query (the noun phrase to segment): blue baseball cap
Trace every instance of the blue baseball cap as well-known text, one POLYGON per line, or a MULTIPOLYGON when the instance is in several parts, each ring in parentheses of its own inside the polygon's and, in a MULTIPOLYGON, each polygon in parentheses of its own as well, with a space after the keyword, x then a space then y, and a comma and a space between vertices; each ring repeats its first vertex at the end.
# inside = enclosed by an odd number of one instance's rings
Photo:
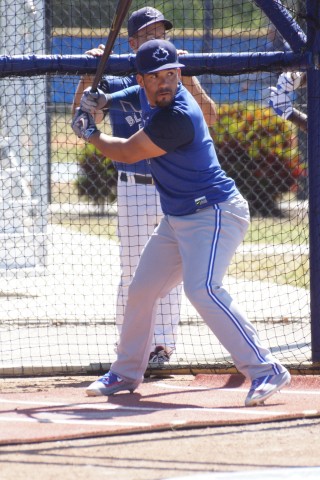
POLYGON ((140 46, 137 52, 135 61, 138 73, 151 73, 167 69, 183 67, 186 66, 178 62, 178 55, 175 46, 167 40, 155 39, 146 42, 140 46))
POLYGON ((158 10, 154 8, 150 7, 144 7, 132 13, 128 20, 127 28, 129 37, 134 36, 137 32, 143 28, 147 27, 149 25, 159 22, 163 22, 165 30, 169 30, 173 28, 173 24, 169 20, 165 19, 164 15, 158 10))

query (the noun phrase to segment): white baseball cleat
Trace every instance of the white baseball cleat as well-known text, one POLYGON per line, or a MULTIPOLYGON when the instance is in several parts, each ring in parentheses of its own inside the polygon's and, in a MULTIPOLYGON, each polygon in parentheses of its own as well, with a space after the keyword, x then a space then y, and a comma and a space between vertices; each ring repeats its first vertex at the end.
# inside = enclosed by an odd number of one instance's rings
POLYGON ((124 391, 128 390, 131 394, 138 387, 140 382, 131 382, 123 379, 119 376, 109 371, 105 375, 89 385, 86 390, 86 394, 89 396, 104 396, 112 395, 120 391, 124 391))
POLYGON ((263 403, 267 399, 286 385, 290 383, 291 379, 290 373, 286 371, 275 375, 269 375, 260 377, 252 381, 251 387, 246 398, 245 402, 245 406, 255 406, 263 403))

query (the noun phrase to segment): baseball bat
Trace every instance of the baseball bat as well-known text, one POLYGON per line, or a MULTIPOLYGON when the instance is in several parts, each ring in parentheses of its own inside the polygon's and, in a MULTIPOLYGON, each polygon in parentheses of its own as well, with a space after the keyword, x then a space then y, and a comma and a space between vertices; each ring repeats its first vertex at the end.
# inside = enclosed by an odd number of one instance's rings
POLYGON ((115 14, 113 18, 111 26, 109 35, 106 42, 105 48, 97 69, 92 85, 91 91, 96 92, 99 83, 104 72, 105 67, 110 55, 115 42, 117 36, 121 28, 123 22, 133 0, 119 0, 115 14))

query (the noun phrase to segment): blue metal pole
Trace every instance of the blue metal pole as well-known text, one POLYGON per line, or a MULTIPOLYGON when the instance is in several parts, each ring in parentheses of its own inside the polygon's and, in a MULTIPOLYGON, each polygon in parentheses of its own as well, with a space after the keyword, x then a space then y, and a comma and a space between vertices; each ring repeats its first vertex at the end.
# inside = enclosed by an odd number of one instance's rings
POLYGON ((211 52, 212 50, 212 31, 214 27, 213 22, 213 17, 214 5, 212 1, 213 0, 205 0, 204 3, 204 24, 203 47, 203 52, 211 52))
POLYGON ((288 11, 282 4, 280 0, 254 0, 254 1, 268 17, 284 38, 289 44, 294 52, 298 52, 302 51, 305 47, 306 41, 306 37, 303 31, 300 27, 295 21, 288 11))
POLYGON ((309 219, 310 241, 310 268, 311 324, 312 362, 320 362, 320 68, 319 58, 320 52, 320 4, 318 0, 307 0, 307 30, 308 46, 312 53, 315 68, 308 70, 307 77, 308 96, 307 100, 308 122, 308 148, 309 170, 309 219))

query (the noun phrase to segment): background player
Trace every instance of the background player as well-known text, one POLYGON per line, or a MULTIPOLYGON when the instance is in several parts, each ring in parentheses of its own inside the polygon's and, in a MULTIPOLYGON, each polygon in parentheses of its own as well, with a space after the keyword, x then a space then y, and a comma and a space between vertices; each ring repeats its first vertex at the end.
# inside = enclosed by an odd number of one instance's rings
MULTIPOLYGON (((128 287, 138 262, 143 247, 163 215, 157 191, 153 183, 148 164, 146 159, 134 164, 129 164, 113 161, 118 173, 117 201, 118 215, 118 233, 120 244, 121 277, 117 299, 116 322, 120 334, 126 304, 128 287)), ((168 361, 175 347, 178 325, 180 317, 181 286, 177 286, 166 298, 160 300, 154 334, 154 341, 151 347, 149 363, 158 366, 168 361)), ((144 7, 132 13, 128 21, 129 44, 134 53, 146 41, 153 38, 165 38, 167 30, 172 29, 172 23, 164 17, 160 11, 151 7, 144 7)), ((110 111, 109 114, 113 135, 128 138, 142 127, 141 112, 126 103, 122 111, 110 111)), ((202 107, 208 124, 212 125, 216 119, 216 107, 212 99, 208 97, 195 77, 184 77, 184 83, 202 107)), ((133 75, 128 77, 118 77, 108 76, 104 77, 99 86, 106 93, 115 92, 136 84, 136 77, 133 75)), ((84 89, 90 86, 92 82, 92 77, 84 76, 78 85, 74 101, 73 110, 78 106, 84 89)), ((92 55, 102 56, 104 45, 100 46, 85 53, 92 55)), ((103 120, 104 115, 94 117, 97 123, 103 120)), ((179 54, 188 52, 179 50, 179 54)))
POLYGON ((256 405, 262 402, 290 381, 290 374, 261 343, 255 330, 223 285, 223 278, 236 249, 245 236, 249 223, 249 211, 247 203, 240 194, 233 180, 226 175, 219 165, 212 139, 200 108, 193 98, 180 82, 180 67, 184 66, 178 62, 176 49, 170 42, 163 40, 151 40, 142 45, 137 52, 136 59, 138 85, 108 96, 101 91, 98 96, 91 95, 89 88, 82 97, 81 107, 85 112, 78 111, 73 121, 72 126, 76 134, 96 146, 101 152, 128 164, 134 163, 144 158, 149 158, 151 172, 160 195, 161 204, 164 216, 145 246, 130 286, 124 321, 117 353, 117 360, 113 363, 109 372, 87 388, 87 395, 109 395, 122 390, 133 390, 141 383, 148 360, 155 319, 155 307, 160 298, 183 280, 186 295, 212 331, 230 353, 238 370, 253 381, 245 402, 246 406, 256 405), (86 112, 107 107, 118 109, 124 99, 142 107, 144 127, 128 139, 112 137, 101 133, 97 128, 91 115, 86 112))

